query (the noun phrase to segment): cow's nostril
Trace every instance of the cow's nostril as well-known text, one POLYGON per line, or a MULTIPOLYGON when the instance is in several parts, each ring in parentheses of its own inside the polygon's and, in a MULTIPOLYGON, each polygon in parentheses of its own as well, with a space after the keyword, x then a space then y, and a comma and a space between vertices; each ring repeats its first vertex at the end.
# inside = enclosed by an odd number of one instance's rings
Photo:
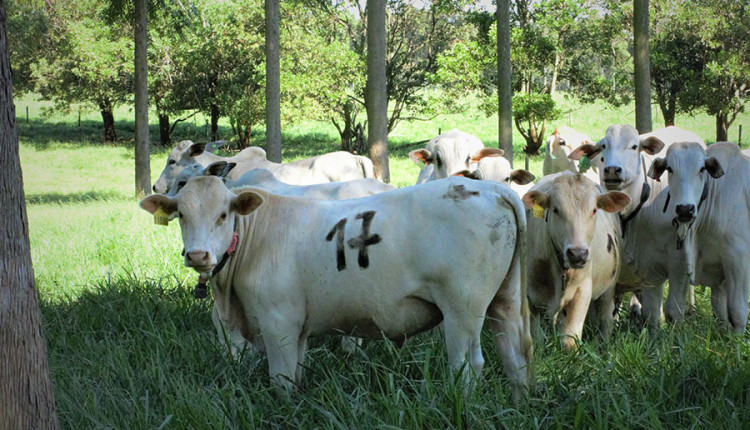
POLYGON ((566 255, 570 263, 577 265, 583 265, 587 262, 589 255, 589 250, 586 248, 570 248, 566 250, 566 255))
POLYGON ((677 205, 675 211, 676 209, 676 213, 683 215, 690 215, 694 214, 695 210, 695 205, 691 204, 684 204, 682 205, 677 205))

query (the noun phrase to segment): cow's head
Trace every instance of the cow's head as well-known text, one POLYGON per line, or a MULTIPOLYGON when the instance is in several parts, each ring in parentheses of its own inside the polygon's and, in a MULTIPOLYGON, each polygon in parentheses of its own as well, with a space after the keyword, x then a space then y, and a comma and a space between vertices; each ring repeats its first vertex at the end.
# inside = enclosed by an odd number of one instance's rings
POLYGON ((651 178, 659 180, 665 171, 668 172, 670 200, 674 202, 676 220, 680 223, 690 223, 695 219, 702 196, 709 177, 718 178, 723 176, 724 172, 720 163, 716 158, 707 156, 705 149, 697 142, 681 142, 670 145, 665 158, 658 158, 654 160, 648 174, 651 178))
POLYGON ((520 185, 525 185, 533 181, 536 177, 531 173, 522 169, 512 170, 510 163, 506 158, 502 157, 503 151, 489 148, 485 148, 471 160, 477 162, 477 168, 473 171, 465 170, 452 174, 455 176, 463 176, 471 179, 488 180, 503 183, 510 186, 512 183, 520 185))
POLYGON ((174 197, 186 184, 191 178, 201 176, 216 176, 224 180, 228 174, 236 165, 236 163, 223 161, 217 161, 205 167, 198 163, 193 163, 184 167, 182 171, 177 176, 167 195, 170 197, 174 197))
POLYGON ((594 145, 590 144, 584 144, 570 153, 569 158, 579 160, 584 154, 591 160, 592 164, 599 169, 601 183, 609 190, 623 190, 633 182, 638 176, 641 168, 640 151, 653 155, 661 151, 665 144, 655 136, 646 137, 642 139, 635 128, 629 125, 612 125, 607 130, 604 138, 594 145))
POLYGON ((247 215, 264 203, 264 197, 256 190, 245 190, 237 195, 228 189, 220 178, 212 176, 201 176, 189 180, 185 186, 173 197, 157 194, 146 197, 139 203, 143 209, 153 214, 160 209, 170 216, 177 215, 180 223, 184 247, 185 265, 201 273, 210 272, 230 246, 234 231, 235 215, 247 215))
POLYGON ((194 143, 189 140, 183 140, 177 144, 168 156, 165 167, 157 180, 154 184, 152 188, 155 193, 166 193, 171 187, 179 173, 184 169, 185 165, 181 162, 183 153, 185 153, 194 143))
POLYGON ((480 155, 482 150, 486 149, 478 138, 458 130, 453 130, 437 137, 429 142, 424 148, 409 152, 409 157, 416 163, 421 163, 434 166, 434 172, 431 176, 430 180, 446 178, 457 172, 468 169, 473 171, 475 161, 471 161, 480 155))
POLYGON ((609 212, 618 212, 630 203, 630 198, 624 193, 617 191, 601 193, 595 184, 583 175, 564 172, 557 175, 549 182, 538 184, 522 198, 525 206, 530 209, 539 206, 544 209, 547 230, 554 248, 553 250, 564 263, 564 267, 578 269, 585 267, 591 258, 589 249, 595 230, 598 210, 609 212))
POLYGON ((569 127, 564 126, 556 128, 546 141, 546 151, 545 156, 551 159, 556 167, 555 171, 559 171, 576 168, 573 161, 568 158, 570 154, 582 145, 586 144, 593 145, 594 143, 585 135, 577 132, 569 127))

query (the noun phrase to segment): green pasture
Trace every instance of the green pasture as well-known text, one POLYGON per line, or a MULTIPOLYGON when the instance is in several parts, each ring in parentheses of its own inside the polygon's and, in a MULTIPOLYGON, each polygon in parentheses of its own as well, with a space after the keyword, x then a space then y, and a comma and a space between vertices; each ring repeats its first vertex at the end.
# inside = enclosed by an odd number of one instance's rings
MULTIPOLYGON (((439 331, 418 336, 399 348, 385 341, 369 341, 351 357, 340 350, 338 335, 314 339, 307 357, 305 386, 287 396, 268 385, 266 359, 247 352, 237 361, 218 345, 211 321, 211 302, 194 300, 191 295, 196 276, 182 265, 179 225, 158 227, 133 197, 132 112, 125 108, 115 113, 121 144, 101 144, 103 134, 97 112, 82 112, 80 128, 76 109, 68 115, 42 116, 44 105, 26 97, 16 104, 33 259, 59 416, 64 429, 149 429, 158 428, 365 429, 618 428, 747 428, 750 422, 750 338, 728 334, 710 315, 710 290, 697 288, 697 310, 681 325, 647 330, 622 318, 606 345, 588 333, 577 354, 563 353, 553 333, 535 341, 536 386, 526 403, 512 406, 499 357, 488 336, 484 341, 486 365, 481 383, 467 397, 448 372, 446 355, 439 331)), ((415 143, 455 127, 479 136, 488 147, 497 145, 497 122, 479 112, 442 116, 430 122, 403 123, 390 135, 392 183, 402 187, 413 183, 420 169, 406 157, 415 143)), ((330 123, 283 124, 285 161, 337 149, 338 136, 330 123)), ((613 109, 603 104, 579 105, 564 100, 569 111, 556 125, 569 125, 597 140, 611 123, 633 122, 633 108, 613 109)), ((695 131, 708 141, 715 140, 712 117, 678 117, 678 126, 695 131)), ((206 140, 204 121, 200 118, 178 125, 174 139, 206 140)), ((157 179, 170 148, 152 148, 152 179, 157 179)), ((523 166, 521 136, 515 135, 516 166, 523 166)), ((736 140, 739 124, 750 124, 750 115, 743 115, 729 133, 736 140)), ((531 172, 541 174, 541 156, 531 159, 531 172)), ((262 125, 252 137, 257 145, 263 141, 262 125)), ((151 140, 159 139, 154 120, 151 140)))

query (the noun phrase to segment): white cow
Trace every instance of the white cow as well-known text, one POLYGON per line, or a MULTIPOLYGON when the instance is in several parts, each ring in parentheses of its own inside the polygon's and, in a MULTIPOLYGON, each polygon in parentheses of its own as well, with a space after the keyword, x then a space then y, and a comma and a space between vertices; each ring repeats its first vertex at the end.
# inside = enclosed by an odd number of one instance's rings
POLYGON ((360 199, 328 201, 274 195, 255 188, 234 194, 216 177, 199 177, 191 180, 174 198, 156 194, 141 200, 141 207, 151 212, 179 213, 185 252, 185 264, 201 273, 209 273, 219 317, 226 324, 235 325, 258 348, 267 354, 271 379, 287 388, 300 381, 308 337, 337 331, 375 339, 384 336, 399 341, 443 322, 450 366, 457 371, 467 364, 466 377, 480 372, 484 364, 480 342, 481 329, 487 314, 515 399, 521 399, 528 388, 532 354, 523 268, 526 236, 525 211, 519 198, 507 186, 455 177, 360 199), (237 250, 228 253, 233 242, 237 250))
POLYGON ((266 151, 259 147, 249 147, 232 157, 222 157, 205 150, 207 143, 195 143, 189 140, 183 140, 177 144, 168 156, 165 167, 157 180, 152 187, 154 192, 159 193, 166 193, 173 185, 177 177, 184 168, 196 163, 206 166, 217 161, 223 161, 236 163, 253 160, 266 160, 266 151))
POLYGON ((676 320, 682 320, 685 310, 685 292, 689 283, 710 286, 712 307, 715 314, 724 324, 739 334, 744 333, 747 322, 750 281, 750 222, 748 215, 750 208, 750 159, 743 155, 735 143, 715 143, 706 149, 696 141, 672 145, 664 158, 655 159, 648 174, 657 180, 667 170, 669 179, 669 204, 664 206, 665 211, 675 219, 677 238, 673 246, 684 248, 687 269, 677 283, 671 275, 669 293, 665 306, 666 314, 676 320))
POLYGON ((472 159, 479 155, 484 146, 477 137, 457 129, 453 129, 434 138, 427 143, 424 148, 411 151, 408 156, 416 163, 425 163, 425 168, 420 171, 417 184, 437 179, 447 178, 455 173, 472 167, 472 159))
POLYGON ((528 210, 527 214, 529 245, 528 288, 532 317, 542 310, 561 326, 563 348, 570 349, 576 348, 576 339, 582 339, 583 326, 590 304, 594 306, 601 336, 605 339, 609 338, 613 325, 615 304, 614 297, 620 266, 620 225, 616 213, 631 201, 627 195, 618 191, 607 191, 583 175, 567 171, 543 177, 522 199, 528 210))
POLYGON ((489 180, 505 184, 511 187, 521 197, 534 185, 530 183, 536 178, 533 174, 525 170, 521 169, 512 170, 510 163, 507 159, 501 156, 503 150, 498 150, 500 154, 496 155, 484 156, 478 159, 475 171, 464 170, 453 174, 453 176, 461 176, 478 180, 489 180))
POLYGON ((669 137, 681 135, 675 127, 640 136, 634 127, 627 125, 612 125, 607 130, 604 138, 595 145, 585 144, 571 153, 570 157, 576 159, 585 154, 599 170, 601 184, 610 190, 622 191, 630 197, 631 202, 619 213, 623 237, 622 266, 618 283, 618 296, 627 291, 640 291, 643 303, 639 310, 637 304, 632 304, 631 309, 642 314, 651 324, 658 324, 661 319, 661 307, 664 283, 670 276, 677 276, 684 268, 680 266, 682 259, 673 245, 674 232, 671 226, 672 217, 662 212, 667 194, 659 194, 667 185, 666 181, 659 182, 650 178, 646 174, 655 156, 664 152, 674 141, 669 137), (668 140, 663 142, 659 136, 668 140))
POLYGON ((171 157, 154 188, 155 192, 165 193, 173 186, 176 177, 182 169, 196 163, 206 166, 216 161, 236 162, 236 167, 227 175, 231 179, 237 179, 249 170, 256 168, 265 168, 272 172, 277 179, 290 184, 301 185, 306 185, 330 182, 339 182, 357 179, 374 177, 372 162, 366 157, 356 155, 343 151, 328 153, 283 164, 272 162, 266 159, 265 154, 262 148, 254 147, 247 148, 231 159, 216 156, 205 151, 205 143, 194 143, 182 151, 180 160, 173 163, 171 157))
POLYGON ((566 126, 562 126, 556 128, 552 134, 547 138, 545 149, 545 156, 543 164, 543 176, 568 170, 575 173, 579 172, 578 160, 569 159, 568 156, 579 147, 584 144, 593 144, 594 142, 586 135, 566 126))

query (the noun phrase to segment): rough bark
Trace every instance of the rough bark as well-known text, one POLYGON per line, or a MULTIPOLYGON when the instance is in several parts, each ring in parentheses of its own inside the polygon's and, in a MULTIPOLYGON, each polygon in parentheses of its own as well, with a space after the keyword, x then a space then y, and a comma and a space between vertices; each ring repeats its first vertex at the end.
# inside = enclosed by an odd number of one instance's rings
POLYGON ((117 141, 117 137, 113 112, 113 108, 111 102, 108 100, 104 100, 99 102, 99 107, 101 116, 103 121, 105 142, 113 142, 117 141))
POLYGON ((387 184, 390 180, 388 157, 388 117, 387 110, 388 106, 386 72, 386 39, 385 22, 386 0, 370 0, 367 4, 367 69, 366 104, 368 119, 368 144, 370 157, 373 163, 375 176, 387 184))
POLYGON ((634 72, 636 129, 641 133, 646 133, 652 130, 651 108, 649 42, 649 0, 633 0, 634 14, 633 26, 634 40, 634 72))
POLYGON ((716 142, 723 142, 728 141, 728 130, 729 126, 727 118, 727 115, 723 113, 720 113, 715 116, 716 122, 716 142))
POLYGON ((498 147, 504 150, 504 156, 513 166, 513 149, 512 134, 513 128, 512 107, 511 66, 510 41, 510 0, 497 0, 497 25, 498 91, 498 120, 499 124, 498 141, 498 147))
POLYGON ((220 116, 219 108, 217 104, 212 103, 210 106, 211 120, 211 141, 215 141, 220 140, 218 130, 218 123, 220 116))
POLYGON ((0 0, 0 110, 0 399, 0 429, 58 429, 59 425, 56 414, 53 390, 49 374, 45 342, 43 337, 28 236, 28 225, 19 156, 18 140, 15 128, 15 109, 13 104, 10 62, 8 51, 6 25, 6 14, 4 0, 0 0))
POLYGON ((147 47, 148 43, 147 22, 147 7, 146 0, 135 0, 134 46, 135 95, 135 195, 140 198, 150 194, 151 190, 150 157, 150 145, 148 113, 147 47))
POLYGON ((281 145, 280 100, 280 62, 279 29, 280 22, 279 11, 279 0, 265 0, 265 29, 266 77, 266 148, 268 159, 275 162, 282 162, 281 145))
POLYGON ((160 143, 165 146, 171 142, 171 137, 170 118, 168 114, 163 113, 159 113, 158 116, 159 121, 160 143))

